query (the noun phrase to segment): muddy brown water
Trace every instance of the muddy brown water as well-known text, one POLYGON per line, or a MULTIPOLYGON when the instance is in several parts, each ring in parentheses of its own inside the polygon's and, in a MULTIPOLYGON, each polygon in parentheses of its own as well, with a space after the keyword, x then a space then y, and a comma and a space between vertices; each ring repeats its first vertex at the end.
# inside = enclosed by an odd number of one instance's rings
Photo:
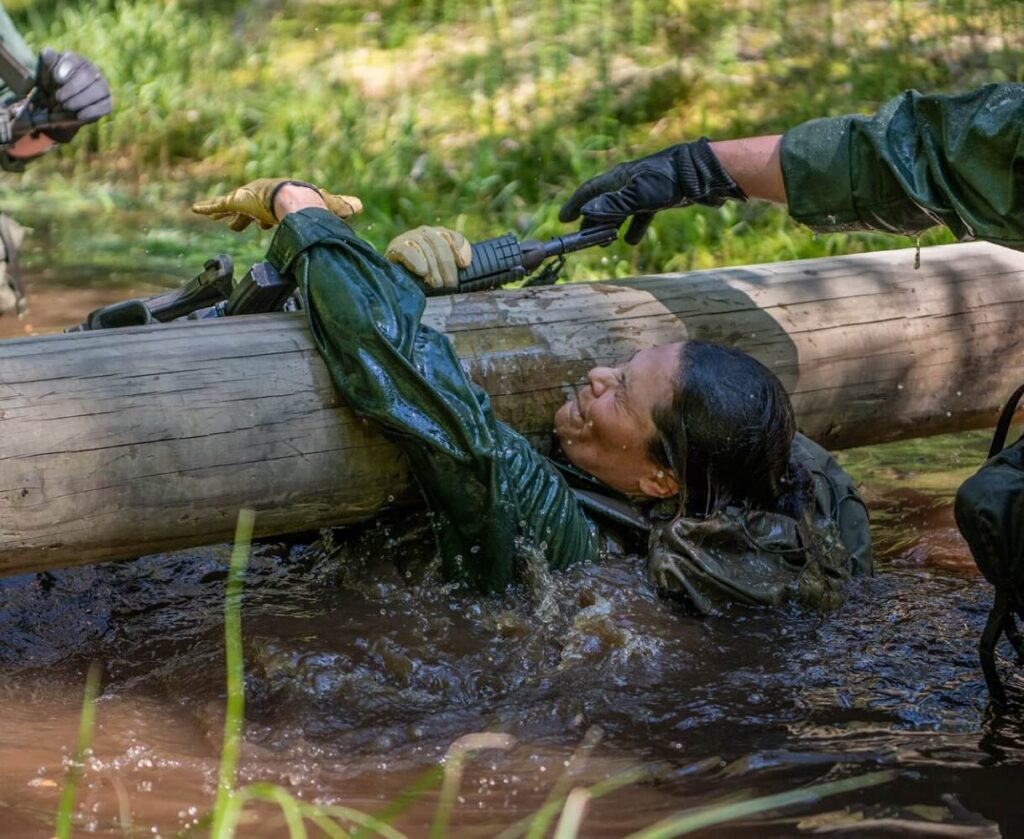
MULTIPOLYGON (((422 520, 382 521, 368 531, 333 531, 255 547, 248 572, 243 612, 247 710, 240 780, 270 780, 311 801, 380 811, 439 761, 457 738, 470 732, 503 731, 516 738, 510 750, 480 752, 469 760, 452 818, 458 835, 492 835, 539 809, 582 741, 602 735, 585 764, 572 767, 574 784, 592 783, 632 767, 649 767, 653 777, 591 803, 583 834, 618 837, 684 809, 745 791, 769 793, 886 767, 900 770, 896 782, 709 832, 704 835, 886 835, 1024 835, 1024 719, 1018 714, 989 718, 975 649, 990 597, 953 525, 949 502, 954 487, 984 452, 984 434, 956 438, 855 452, 847 458, 871 497, 879 574, 856 584, 849 602, 833 615, 744 611, 699 621, 654 594, 637 559, 618 559, 537 580, 497 600, 450 591, 434 575, 422 520)), ((171 835, 192 824, 213 802, 224 719, 223 600, 228 548, 219 546, 115 564, 0 580, 0 836, 49 836, 78 720, 85 670, 95 660, 104 667, 92 747, 77 798, 77 831, 116 835, 171 835)), ((26 320, 0 319, 3 336, 56 329, 126 292, 60 286, 31 274, 32 312, 26 320)), ((413 836, 427 833, 437 796, 433 792, 396 822, 413 836)), ((271 809, 261 809, 245 835, 283 836, 286 825, 271 809)))

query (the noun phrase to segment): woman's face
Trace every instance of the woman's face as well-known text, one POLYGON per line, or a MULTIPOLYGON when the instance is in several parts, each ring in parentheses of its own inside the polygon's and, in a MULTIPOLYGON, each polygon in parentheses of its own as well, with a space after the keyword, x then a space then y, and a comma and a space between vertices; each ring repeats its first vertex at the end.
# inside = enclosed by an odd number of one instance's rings
POLYGON ((654 409, 671 402, 673 384, 679 367, 681 344, 676 343, 637 352, 627 363, 615 368, 603 367, 594 368, 587 374, 587 384, 555 414, 555 429, 567 458, 577 467, 593 475, 615 490, 631 495, 669 497, 679 491, 675 478, 652 461, 647 452, 648 443, 657 432, 651 415, 654 409))

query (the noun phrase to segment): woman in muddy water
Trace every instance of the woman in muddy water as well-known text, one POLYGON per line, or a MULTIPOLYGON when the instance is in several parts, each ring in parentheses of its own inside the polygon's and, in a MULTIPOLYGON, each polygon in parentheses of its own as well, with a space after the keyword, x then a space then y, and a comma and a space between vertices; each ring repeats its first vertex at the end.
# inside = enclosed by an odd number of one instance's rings
POLYGON ((413 274, 438 285, 469 261, 469 246, 459 234, 439 228, 419 228, 395 239, 382 257, 342 222, 359 209, 359 200, 331 194, 299 182, 263 178, 225 196, 195 205, 196 212, 225 220, 237 231, 252 221, 279 226, 266 258, 282 273, 292 272, 299 284, 313 336, 337 386, 356 413, 373 421, 404 450, 431 512, 445 576, 489 592, 503 592, 527 563, 540 560, 555 569, 597 559, 605 550, 637 550, 645 539, 649 572, 659 588, 680 596, 701 613, 712 611, 722 602, 779 605, 791 599, 816 608, 839 604, 851 575, 871 572, 867 514, 849 478, 824 450, 794 432, 792 407, 777 377, 754 359, 736 350, 696 341, 645 348, 618 367, 591 369, 585 385, 554 415, 555 430, 568 463, 560 464, 536 452, 522 436, 494 417, 488 396, 468 379, 447 337, 419 323, 425 296, 413 274))

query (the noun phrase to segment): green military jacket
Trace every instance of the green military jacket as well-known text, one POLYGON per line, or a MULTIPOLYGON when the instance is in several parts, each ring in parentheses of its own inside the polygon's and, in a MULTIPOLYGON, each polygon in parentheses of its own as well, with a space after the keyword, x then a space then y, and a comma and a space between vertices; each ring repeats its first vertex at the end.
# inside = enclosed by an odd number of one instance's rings
MULTIPOLYGON (((336 384, 356 414, 372 420, 403 449, 430 509, 446 577, 469 582, 484 591, 501 592, 514 580, 520 562, 532 554, 556 569, 599 558, 598 527, 554 464, 531 447, 526 439, 494 416, 488 394, 469 380, 448 338, 420 322, 426 299, 417 281, 403 269, 386 260, 329 211, 310 208, 287 216, 278 228, 267 257, 281 273, 291 272, 299 284, 312 334, 336 384)), ((849 553, 853 572, 871 570, 866 519, 861 505, 848 516, 849 553)), ((815 446, 805 465, 813 473, 843 474, 825 451, 815 446)), ((823 503, 830 510, 853 510, 846 505, 846 488, 823 503)))
POLYGON ((444 572, 449 578, 468 581, 485 591, 500 592, 515 578, 517 564, 530 552, 542 557, 555 569, 598 558, 597 528, 578 506, 572 492, 555 468, 520 435, 494 416, 488 394, 469 380, 448 338, 420 322, 426 298, 418 284, 405 270, 389 262, 327 210, 311 209, 288 215, 278 229, 267 257, 281 272, 293 272, 302 294, 312 333, 336 384, 356 414, 370 419, 402 447, 433 515, 433 526, 440 545, 444 572))
POLYGON ((1024 250, 1024 84, 991 84, 962 95, 925 95, 909 90, 886 103, 875 116, 844 116, 809 121, 783 134, 781 162, 791 216, 822 232, 870 229, 914 235, 936 224, 945 224, 957 237, 981 239, 1024 250))

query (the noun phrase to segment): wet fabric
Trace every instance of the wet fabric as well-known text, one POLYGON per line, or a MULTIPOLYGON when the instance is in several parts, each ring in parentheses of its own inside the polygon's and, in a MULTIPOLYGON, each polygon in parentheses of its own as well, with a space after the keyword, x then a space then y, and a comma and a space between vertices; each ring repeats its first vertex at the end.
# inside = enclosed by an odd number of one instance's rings
POLYGON ((777 512, 749 511, 730 506, 707 517, 675 517, 652 528, 647 573, 660 590, 683 597, 699 614, 712 614, 726 603, 778 607, 790 602, 821 610, 834 608, 844 601, 849 580, 855 575, 871 573, 872 565, 867 511, 851 480, 826 450, 801 435, 796 435, 793 457, 813 475, 814 501, 806 506, 801 520, 777 512))
POLYGON ((850 115, 809 121, 784 133, 780 157, 791 216, 821 232, 870 229, 913 235, 937 224, 944 224, 960 239, 981 239, 1024 250, 1024 84, 990 84, 960 96, 925 95, 909 90, 889 101, 873 116, 850 115))
POLYGON ((267 257, 281 272, 293 271, 301 291, 313 336, 335 382, 356 414, 372 420, 403 449, 433 515, 433 529, 440 546, 445 576, 470 583, 484 591, 501 592, 515 579, 517 566, 533 552, 555 569, 598 558, 597 528, 582 511, 562 477, 522 436, 494 417, 488 394, 470 381, 446 336, 420 323, 425 298, 421 288, 406 270, 386 260, 331 213, 317 208, 287 215, 276 234, 267 257))
MULTIPOLYGON (((276 234, 267 257, 281 273, 292 271, 302 292, 313 337, 338 388, 356 413, 373 421, 404 450, 432 514, 432 526, 440 548, 443 572, 450 579, 469 582, 484 591, 501 592, 513 581, 526 560, 541 556, 551 568, 562 569, 576 562, 597 560, 603 544, 597 525, 558 469, 530 446, 526 439, 494 417, 488 394, 470 381, 446 336, 420 323, 426 297, 418 283, 407 271, 385 259, 327 210, 309 209, 286 216, 276 234)), ((849 478, 823 449, 800 437, 793 451, 816 478, 817 512, 808 526, 821 527, 837 545, 845 532, 850 544, 843 558, 845 573, 871 570, 866 517, 849 478)), ((751 526, 757 528, 769 518, 753 515, 751 526)), ((797 523, 790 520, 772 525, 792 529, 797 523)), ((738 552, 735 562, 742 564, 748 553, 738 552)))

